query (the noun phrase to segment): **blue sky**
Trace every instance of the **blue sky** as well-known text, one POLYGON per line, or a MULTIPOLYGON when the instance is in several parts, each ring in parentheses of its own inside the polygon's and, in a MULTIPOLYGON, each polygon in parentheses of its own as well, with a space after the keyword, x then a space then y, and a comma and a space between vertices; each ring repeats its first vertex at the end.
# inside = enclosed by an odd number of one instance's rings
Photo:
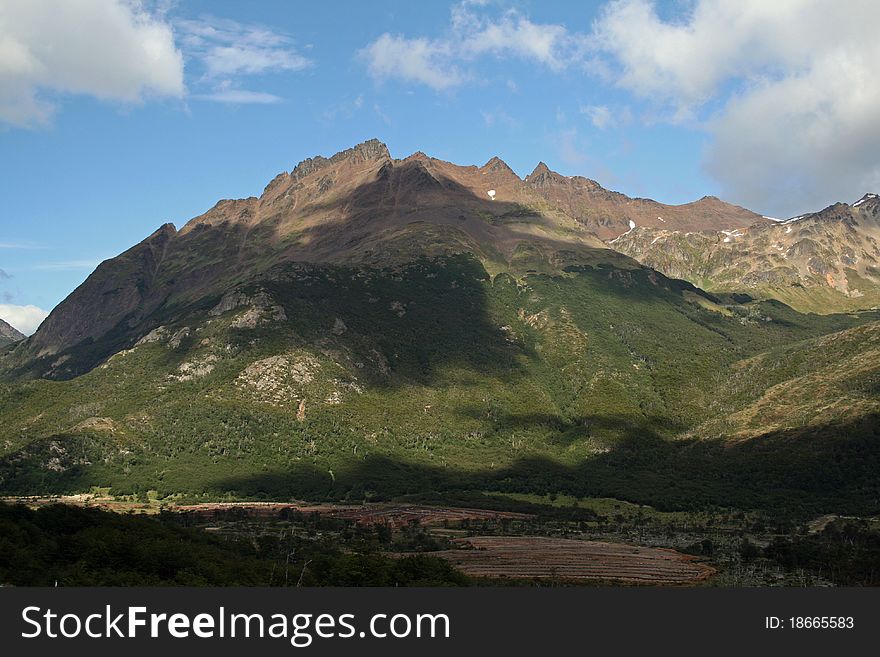
POLYGON ((626 194, 680 204, 711 193, 766 214, 789 216, 840 200, 851 202, 880 183, 880 137, 876 126, 880 100, 869 75, 878 54, 874 36, 860 24, 876 24, 876 3, 855 1, 845 22, 820 1, 804 0, 797 9, 763 9, 760 1, 474 2, 130 2, 123 0, 7 0, 0 9, 0 56, 9 64, 0 74, 0 315, 27 332, 102 261, 130 247, 168 220, 179 226, 223 198, 257 195, 275 174, 314 154, 328 155, 371 137, 382 139, 396 158, 418 150, 461 164, 480 164, 497 154, 523 177, 541 160, 560 173, 585 175, 626 194), (802 43, 820 33, 829 45, 807 48, 802 43))

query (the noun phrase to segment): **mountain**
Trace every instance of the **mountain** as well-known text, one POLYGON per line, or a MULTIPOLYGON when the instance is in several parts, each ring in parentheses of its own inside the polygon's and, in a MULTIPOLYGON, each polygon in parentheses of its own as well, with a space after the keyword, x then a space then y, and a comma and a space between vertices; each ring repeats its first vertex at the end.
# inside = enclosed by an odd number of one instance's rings
POLYGON ((372 500, 442 491, 607 496, 670 509, 716 506, 810 512, 868 512, 876 507, 875 362, 872 350, 880 313, 805 315, 778 301, 712 294, 650 268, 611 247, 643 231, 740 232, 787 229, 713 198, 675 207, 612 193, 584 178, 565 178, 540 166, 522 181, 497 157, 480 167, 457 166, 419 153, 397 160, 375 139, 327 158, 310 158, 272 180, 259 198, 222 201, 178 230, 169 223, 121 255, 105 262, 45 320, 36 334, 0 355, 0 491, 7 493, 78 492, 109 485, 117 493, 291 499, 372 500), (862 367, 831 372, 820 358, 824 339, 862 367), (797 386, 808 385, 829 395, 850 391, 837 408, 797 386), (786 422, 748 419, 770 410, 779 413, 801 409, 786 422), (772 396, 782 383, 791 394, 772 396))
POLYGON ((606 190, 593 180, 577 176, 571 177, 562 176, 550 170, 541 162, 525 179, 526 186, 538 194, 553 208, 564 212, 595 233, 604 240, 615 238, 638 227, 656 228, 677 231, 692 231, 745 228, 756 223, 768 223, 767 219, 746 209, 725 202, 715 197, 707 196, 694 202, 676 206, 667 205, 648 199, 628 197, 620 193, 606 190))
POLYGON ((852 205, 838 203, 820 211, 777 222, 767 221, 743 228, 726 227, 722 230, 685 231, 673 229, 639 227, 608 242, 610 246, 669 276, 685 279, 713 293, 744 293, 760 298, 775 298, 803 311, 824 312, 870 309, 880 307, 880 198, 875 194, 867 194, 852 205))
POLYGON ((0 347, 2 347, 26 339, 25 335, 0 318, 0 347))
POLYGON ((178 230, 167 223, 137 246, 104 263, 54 311, 18 353, 17 365, 54 378, 80 374, 120 349, 131 346, 178 309, 214 297, 289 263, 318 263, 380 265, 409 262, 417 258, 462 253, 473 254, 489 272, 558 271, 566 265, 606 263, 625 269, 640 267, 602 242, 602 238, 623 233, 635 220, 649 226, 659 222, 683 229, 749 225, 758 216, 712 198, 677 207, 607 191, 588 179, 556 175, 541 164, 523 181, 497 157, 481 167, 455 165, 417 153, 400 161, 391 158, 385 145, 372 139, 333 156, 310 158, 272 179, 260 197, 222 201, 178 230))

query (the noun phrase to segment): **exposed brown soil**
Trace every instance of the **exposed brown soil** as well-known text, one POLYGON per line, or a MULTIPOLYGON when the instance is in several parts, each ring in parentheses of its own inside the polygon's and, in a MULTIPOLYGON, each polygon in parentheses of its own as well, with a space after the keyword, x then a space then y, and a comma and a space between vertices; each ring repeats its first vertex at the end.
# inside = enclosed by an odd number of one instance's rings
POLYGON ((638 584, 681 585, 695 584, 711 576, 715 571, 712 567, 696 561, 695 557, 667 549, 604 542, 538 537, 508 536, 487 536, 454 540, 462 548, 432 553, 449 561, 458 569, 471 577, 524 579, 543 578, 587 581, 591 580, 638 584))
POLYGON ((258 517, 276 516, 282 511, 288 509, 302 513, 319 513, 323 516, 348 520, 364 525, 385 524, 394 527, 404 526, 413 522, 423 525, 439 525, 445 522, 451 522, 508 519, 526 519, 530 517, 526 514, 475 509, 406 505, 353 505, 349 506, 325 504, 311 505, 291 503, 216 503, 174 507, 175 511, 211 516, 219 512, 237 509, 249 516, 258 517))
POLYGON ((289 510, 306 514, 319 513, 326 517, 350 520, 362 525, 385 524, 393 528, 415 523, 425 526, 433 526, 464 521, 499 520, 503 519, 524 520, 531 518, 530 514, 465 508, 383 504, 360 505, 312 504, 301 502, 284 503, 268 502, 224 502, 184 505, 145 503, 82 494, 69 496, 4 497, 0 501, 13 504, 19 503, 34 507, 57 503, 98 508, 123 513, 156 513, 160 510, 192 514, 211 520, 218 514, 234 511, 251 518, 277 518, 282 511, 289 510))

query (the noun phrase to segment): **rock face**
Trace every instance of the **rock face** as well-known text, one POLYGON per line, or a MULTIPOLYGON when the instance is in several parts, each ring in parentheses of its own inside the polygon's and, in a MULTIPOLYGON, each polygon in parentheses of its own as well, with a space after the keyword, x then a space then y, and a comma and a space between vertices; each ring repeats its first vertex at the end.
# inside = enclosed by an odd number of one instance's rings
POLYGON ((867 309, 880 306, 880 198, 874 194, 867 194, 852 205, 838 203, 823 210, 782 221, 698 232, 639 227, 609 242, 610 246, 669 276, 684 279, 712 292, 737 292, 781 300, 799 309, 823 312, 854 309, 867 309))
POLYGON ((386 145, 376 139, 371 139, 352 148, 340 152, 328 159, 321 156, 306 159, 298 164, 290 173, 290 177, 295 179, 300 180, 326 167, 331 167, 345 162, 353 164, 359 164, 373 160, 384 161, 390 161, 391 157, 386 145))
POLYGON ((0 318, 0 347, 26 339, 25 335, 0 318))
POLYGON ((159 271, 168 247, 177 232, 172 224, 165 224, 145 240, 117 257, 102 263, 74 292, 55 308, 31 339, 28 346, 37 355, 48 356, 85 341, 95 341, 120 326, 135 327, 139 322, 162 304, 167 296, 167 288, 160 282, 159 271))

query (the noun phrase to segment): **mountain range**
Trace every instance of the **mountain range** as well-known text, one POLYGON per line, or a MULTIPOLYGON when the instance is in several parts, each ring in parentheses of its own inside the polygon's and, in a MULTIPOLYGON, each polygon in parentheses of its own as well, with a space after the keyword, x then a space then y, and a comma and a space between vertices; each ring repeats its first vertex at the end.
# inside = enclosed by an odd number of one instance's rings
POLYGON ((703 231, 684 231, 639 226, 611 241, 613 247, 670 276, 686 279, 711 292, 744 292, 764 298, 775 298, 802 310, 825 312, 877 308, 880 303, 880 200, 876 194, 867 194, 851 205, 839 202, 823 210, 784 220, 758 222, 744 228, 717 225, 703 231))
POLYGON ((179 229, 166 223, 142 242, 102 265, 49 315, 34 335, 0 350, 0 490, 18 493, 78 491, 105 485, 121 491, 363 500, 444 490, 530 492, 609 496, 673 509, 703 505, 865 512, 877 509, 880 319, 880 200, 874 195, 780 222, 710 196, 678 207, 608 191, 591 179, 558 175, 542 163, 522 180, 497 156, 481 167, 454 165, 420 153, 394 160, 383 143, 373 139, 327 158, 316 156, 275 177, 258 197, 222 201, 179 229))

